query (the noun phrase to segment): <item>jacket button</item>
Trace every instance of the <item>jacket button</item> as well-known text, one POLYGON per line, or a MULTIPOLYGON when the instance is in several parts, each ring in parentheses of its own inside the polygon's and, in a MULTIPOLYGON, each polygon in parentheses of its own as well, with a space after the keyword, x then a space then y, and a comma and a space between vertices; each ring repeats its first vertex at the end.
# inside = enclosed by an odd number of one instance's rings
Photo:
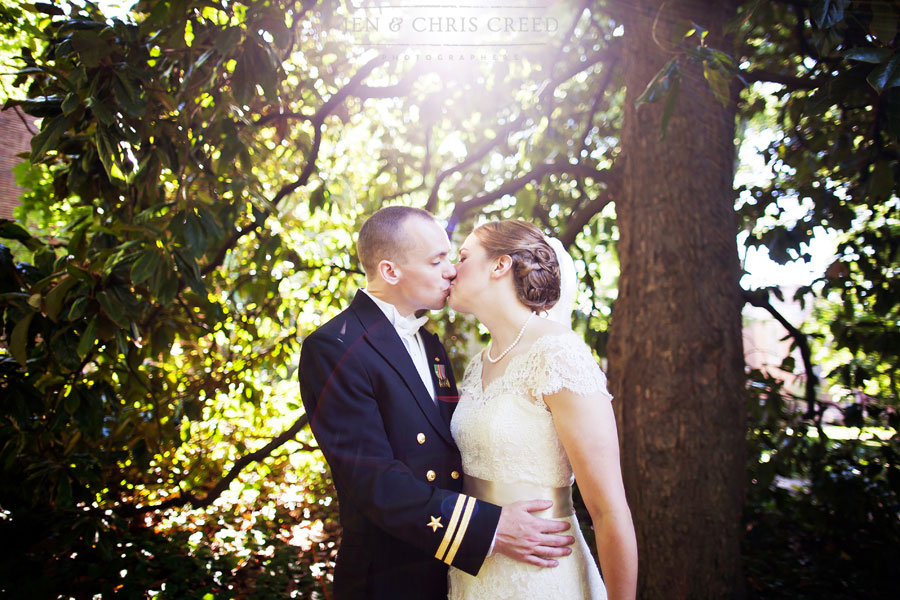
POLYGON ((416 436, 417 441, 420 445, 424 444, 426 440, 426 437, 424 433, 418 433, 417 438, 416 436))
POLYGON ((434 481, 436 478, 436 474, 434 470, 428 470, 426 474, 426 479, 430 482, 434 481))
POLYGON ((453 480, 459 479, 460 475, 459 471, 453 470, 450 475, 453 480))

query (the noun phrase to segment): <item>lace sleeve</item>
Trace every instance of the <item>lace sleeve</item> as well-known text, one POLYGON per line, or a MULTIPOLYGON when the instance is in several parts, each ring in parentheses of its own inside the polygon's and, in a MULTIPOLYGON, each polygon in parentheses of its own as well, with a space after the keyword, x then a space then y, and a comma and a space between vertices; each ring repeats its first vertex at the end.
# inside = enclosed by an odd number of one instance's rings
POLYGON ((542 396, 556 393, 563 389, 567 389, 579 395, 597 394, 606 400, 611 402, 612 396, 608 393, 606 376, 594 358, 589 348, 579 336, 574 335, 548 336, 539 340, 541 347, 535 350, 533 363, 528 373, 528 389, 539 405, 545 406, 542 396))
POLYGON ((480 353, 476 353, 469 361, 465 369, 463 377, 458 386, 458 392, 460 396, 467 394, 473 395, 480 386, 480 370, 479 366, 481 362, 480 353))

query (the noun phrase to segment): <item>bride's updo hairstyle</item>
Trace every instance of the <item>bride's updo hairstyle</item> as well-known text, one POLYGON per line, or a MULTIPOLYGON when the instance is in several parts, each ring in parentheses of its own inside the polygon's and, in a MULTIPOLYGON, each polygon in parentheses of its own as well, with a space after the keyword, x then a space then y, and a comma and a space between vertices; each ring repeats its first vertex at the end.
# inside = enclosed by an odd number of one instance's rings
POLYGON ((504 220, 486 223, 476 228, 473 232, 485 250, 489 259, 494 259, 504 255, 509 255, 512 261, 512 270, 514 283, 517 295, 520 301, 533 311, 538 312, 550 309, 560 299, 560 273, 558 261, 555 253, 538 228, 532 224, 521 220, 504 220))

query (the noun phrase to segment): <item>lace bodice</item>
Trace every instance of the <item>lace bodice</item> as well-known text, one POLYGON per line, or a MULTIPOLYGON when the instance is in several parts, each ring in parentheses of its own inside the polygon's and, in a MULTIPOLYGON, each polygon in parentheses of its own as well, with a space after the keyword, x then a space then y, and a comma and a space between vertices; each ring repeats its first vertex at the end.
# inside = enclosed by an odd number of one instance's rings
POLYGON ((464 471, 469 475, 497 482, 523 481, 549 487, 564 487, 573 482, 572 469, 555 429, 552 416, 542 397, 567 389, 577 394, 595 394, 607 401, 612 399, 607 390, 606 378, 584 341, 574 332, 541 336, 526 351, 511 358, 503 374, 482 389, 482 358, 480 353, 472 359, 465 372, 460 388, 460 402, 454 413, 451 425, 452 434, 461 452, 464 471))

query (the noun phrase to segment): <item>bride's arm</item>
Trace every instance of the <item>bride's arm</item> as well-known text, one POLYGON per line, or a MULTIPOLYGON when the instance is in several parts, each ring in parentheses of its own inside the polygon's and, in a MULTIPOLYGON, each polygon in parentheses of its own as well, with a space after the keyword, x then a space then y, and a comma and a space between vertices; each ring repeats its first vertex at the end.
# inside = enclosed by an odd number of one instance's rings
POLYGON ((637 569, 637 547, 630 510, 627 504, 621 473, 617 435, 613 411, 609 399, 600 394, 582 395, 563 389, 556 393, 542 397, 552 413, 555 426, 573 468, 579 489, 592 518, 596 537, 598 555, 610 600, 634 599, 636 595, 637 569))

